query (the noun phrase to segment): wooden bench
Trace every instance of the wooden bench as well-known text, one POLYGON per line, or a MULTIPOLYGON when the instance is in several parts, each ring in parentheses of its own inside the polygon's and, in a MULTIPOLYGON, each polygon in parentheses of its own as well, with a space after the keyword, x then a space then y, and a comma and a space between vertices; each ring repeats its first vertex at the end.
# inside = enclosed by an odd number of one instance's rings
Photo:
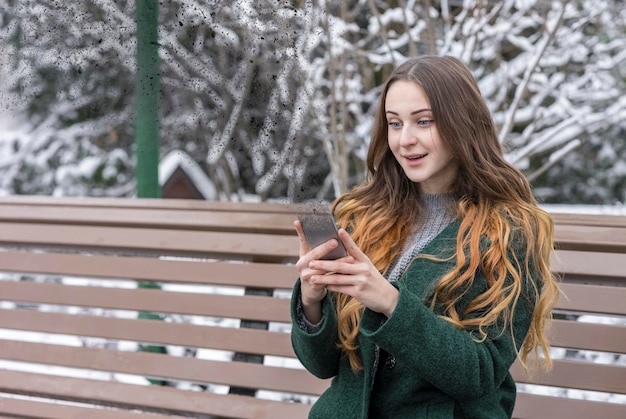
MULTIPOLYGON (((0 416, 27 418, 133 418, 137 417, 254 418, 305 418, 312 402, 328 385, 328 381, 317 379, 301 368, 294 356, 289 339, 289 294, 297 273, 291 264, 297 259, 298 243, 293 229, 294 207, 287 205, 170 200, 24 197, 0 197, 0 416), (158 314, 163 321, 145 318, 144 313, 158 314), (245 354, 257 359, 264 363, 246 362, 245 354), (147 344, 158 352, 137 349, 147 344)), ((554 327, 555 345, 567 349, 566 356, 556 360, 553 373, 534 377, 544 395, 526 393, 528 380, 517 365, 512 370, 521 387, 514 418, 626 418, 626 276, 626 217, 613 217, 554 214, 559 251, 555 252, 554 270, 563 274, 563 289, 568 298, 560 302, 554 327), (588 351, 597 351, 603 356, 621 357, 621 364, 596 363, 588 351), (611 401, 584 400, 562 396, 580 390, 611 401), (592 314, 615 319, 615 324, 582 322, 592 314)))

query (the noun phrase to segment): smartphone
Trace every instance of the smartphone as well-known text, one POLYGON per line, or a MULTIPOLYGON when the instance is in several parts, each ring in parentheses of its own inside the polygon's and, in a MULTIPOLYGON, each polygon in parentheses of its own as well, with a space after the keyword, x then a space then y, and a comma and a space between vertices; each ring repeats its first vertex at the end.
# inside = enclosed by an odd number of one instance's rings
POLYGON ((334 260, 349 255, 338 235, 338 229, 333 216, 329 213, 313 213, 311 214, 302 214, 298 217, 300 221, 306 238, 311 248, 316 247, 325 242, 332 239, 336 239, 339 245, 321 258, 325 260, 334 260))

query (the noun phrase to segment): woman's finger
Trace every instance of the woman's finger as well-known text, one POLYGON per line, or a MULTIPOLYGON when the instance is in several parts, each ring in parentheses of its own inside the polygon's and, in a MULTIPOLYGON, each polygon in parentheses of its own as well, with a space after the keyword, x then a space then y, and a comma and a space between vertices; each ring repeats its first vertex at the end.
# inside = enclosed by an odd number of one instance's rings
POLYGON ((300 243, 300 247, 299 256, 302 257, 309 253, 311 249, 306 238, 300 221, 296 220, 295 222, 294 220, 294 226, 298 236, 300 243))
POLYGON ((358 246, 352 239, 348 233, 345 229, 341 228, 339 231, 339 237, 341 240, 349 255, 354 256, 356 260, 361 260, 368 259, 358 246))

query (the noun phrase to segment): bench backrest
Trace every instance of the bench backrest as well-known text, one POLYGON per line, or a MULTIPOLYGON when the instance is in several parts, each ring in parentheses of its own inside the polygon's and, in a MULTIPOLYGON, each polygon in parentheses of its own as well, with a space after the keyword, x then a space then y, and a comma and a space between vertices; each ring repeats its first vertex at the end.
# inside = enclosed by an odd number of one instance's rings
POLYGON ((518 399, 515 411, 515 418, 585 418, 589 417, 616 418, 626 417, 626 217, 618 216, 583 214, 552 214, 555 224, 556 251, 553 256, 552 268, 561 278, 562 296, 554 313, 554 319, 551 333, 553 349, 554 369, 548 374, 538 374, 531 378, 526 376, 519 364, 515 364, 512 370, 518 384, 518 399))
MULTIPOLYGON (((310 402, 325 389, 329 382, 316 379, 301 368, 292 351, 289 338, 289 294, 297 273, 291 264, 297 259, 298 244, 293 229, 294 207, 288 205, 224 203, 178 200, 11 197, 0 199, 0 272, 5 273, 0 287, 0 392, 36 396, 42 399, 0 397, 0 414, 30 411, 33 417, 69 417, 70 411, 79 416, 88 408, 89 417, 123 417, 134 408, 156 417, 161 414, 200 417, 207 415, 243 418, 306 417, 310 402), (262 360, 263 364, 239 361, 241 353, 262 360), (53 405, 40 401, 47 398, 77 403, 53 405), (239 390, 250 390, 257 398, 243 396, 239 390), (108 406, 96 411, 86 405, 108 406)), ((626 405, 607 401, 585 401, 553 397, 567 391, 592 390, 613 398, 625 397, 625 364, 597 364, 594 350, 615 358, 626 355, 626 280, 623 273, 626 250, 626 217, 554 215, 558 247, 553 266, 563 277, 563 289, 568 298, 561 301, 554 326, 554 344, 569 349, 549 375, 539 375, 533 379, 544 387, 545 396, 520 392, 516 418, 557 417, 587 417, 584 412, 594 412, 597 417, 623 417, 626 405), (588 324, 590 313, 616 320, 614 324, 588 324)), ((529 382, 517 364, 512 370, 519 383, 529 382)))

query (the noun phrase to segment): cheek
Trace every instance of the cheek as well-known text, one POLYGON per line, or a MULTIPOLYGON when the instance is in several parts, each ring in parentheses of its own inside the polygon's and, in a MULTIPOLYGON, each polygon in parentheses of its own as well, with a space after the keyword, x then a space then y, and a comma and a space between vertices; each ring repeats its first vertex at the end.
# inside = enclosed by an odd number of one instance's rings
POLYGON ((440 137, 438 132, 434 129, 431 134, 432 134, 430 139, 432 148, 436 150, 437 152, 443 156, 451 156, 450 150, 449 149, 443 142, 440 137))
POLYGON ((390 153, 393 157, 395 161, 399 162, 400 160, 400 149, 399 142, 390 136, 389 138, 388 136, 388 148, 391 153, 390 153))
POLYGON ((390 149, 395 153, 396 149, 397 151, 398 145, 399 143, 397 139, 393 132, 388 132, 387 135, 387 142, 390 149))

